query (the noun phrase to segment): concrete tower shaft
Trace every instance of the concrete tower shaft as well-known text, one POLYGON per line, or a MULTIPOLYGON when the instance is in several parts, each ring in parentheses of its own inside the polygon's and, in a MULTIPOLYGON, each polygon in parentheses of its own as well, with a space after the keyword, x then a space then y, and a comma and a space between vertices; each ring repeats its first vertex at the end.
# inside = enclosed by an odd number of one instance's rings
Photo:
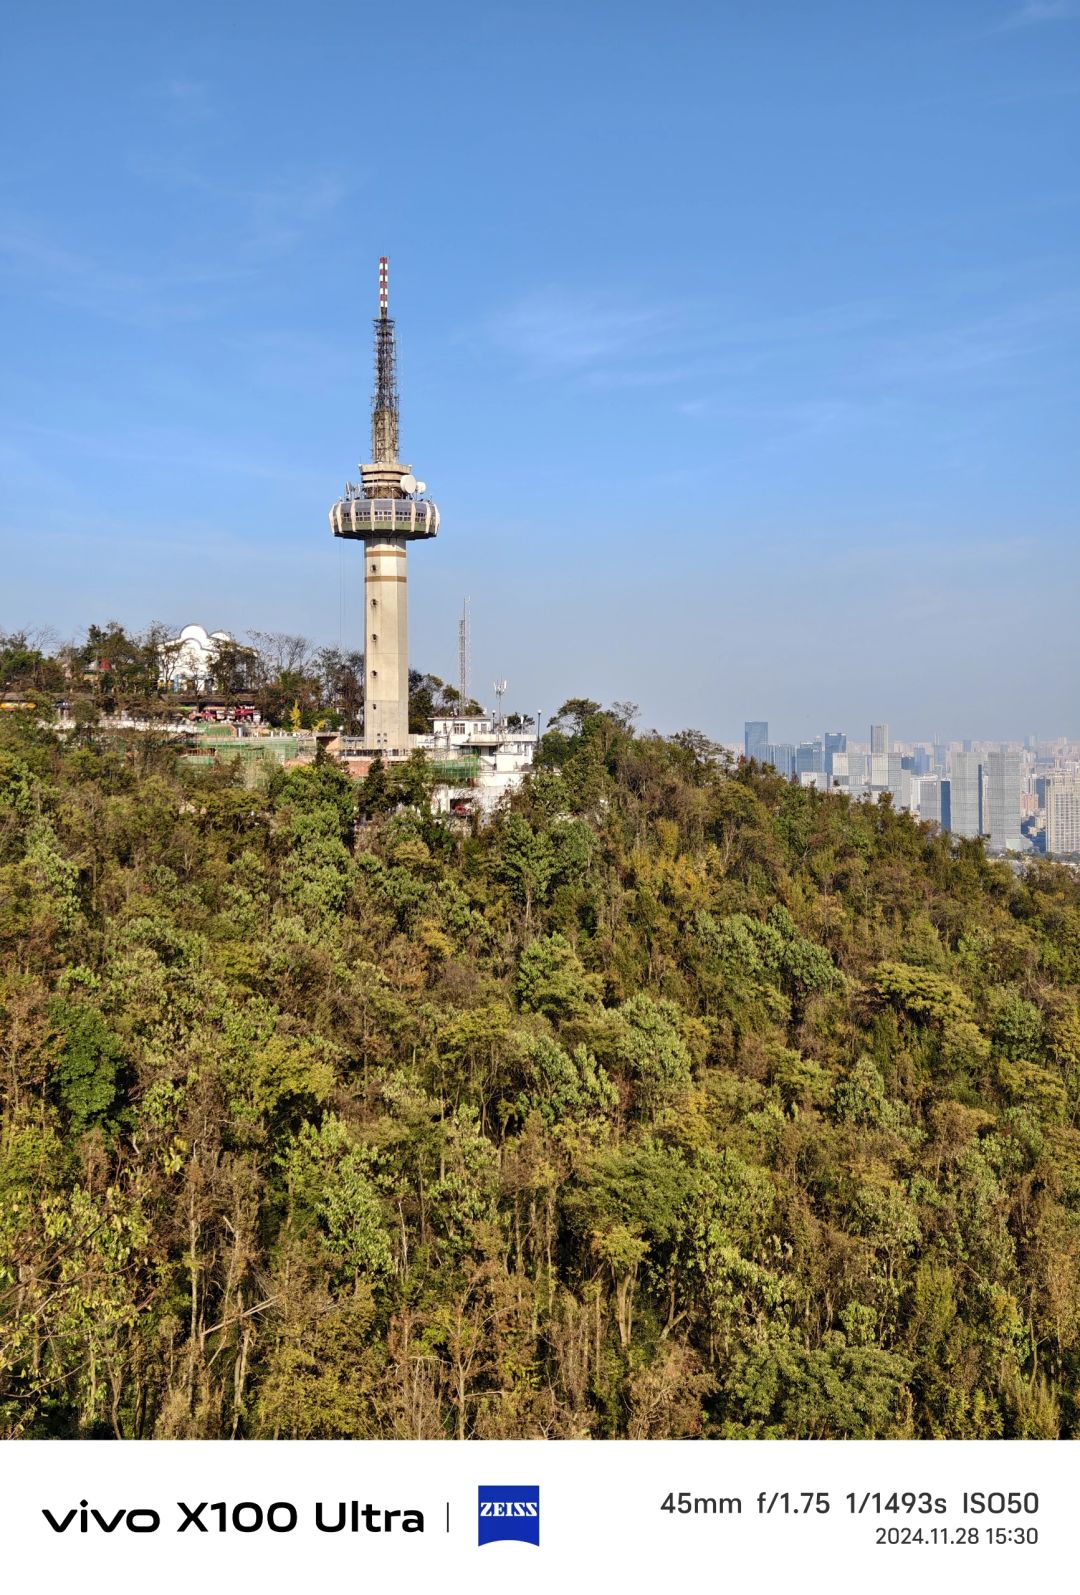
POLYGON ((407 546, 404 539, 365 539, 365 742, 369 746, 390 751, 408 749, 408 627, 407 546))
POLYGON ((407 542, 435 537, 440 522, 437 507, 424 496, 424 484, 417 482, 410 467, 399 462, 399 419, 394 321, 388 315, 388 260, 383 256, 379 268, 379 314, 375 320, 375 383, 372 401, 372 462, 360 465, 361 485, 346 484, 345 494, 330 510, 330 525, 335 536, 363 542, 365 567, 365 692, 364 739, 368 747, 388 752, 405 752, 409 746, 408 715, 408 653, 407 542))

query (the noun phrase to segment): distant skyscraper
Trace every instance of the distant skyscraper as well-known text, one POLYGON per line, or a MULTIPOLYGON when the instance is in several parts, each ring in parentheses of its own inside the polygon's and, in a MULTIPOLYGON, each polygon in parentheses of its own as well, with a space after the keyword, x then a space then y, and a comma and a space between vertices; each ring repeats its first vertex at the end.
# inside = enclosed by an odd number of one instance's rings
POLYGON ((836 731, 832 732, 826 731, 823 738, 824 760, 824 771, 831 777, 833 773, 833 759, 835 754, 846 752, 847 746, 846 733, 836 731))
POLYGON ((948 779, 938 776, 925 776, 920 779, 919 790, 919 815, 922 820, 934 823, 944 830, 949 830, 949 808, 950 786, 948 779))
POLYGON ((800 743, 796 748, 795 767, 796 773, 824 773, 824 755, 823 746, 820 740, 800 743))
POLYGON ((1045 798, 1046 818, 1046 853, 1052 856, 1063 857, 1080 854, 1080 773, 1059 771, 1046 776, 1045 798))
POLYGON ((795 771, 796 750, 794 744, 766 744, 756 756, 764 763, 772 765, 778 773, 789 778, 793 776, 795 771))
POLYGON ((832 774, 834 782, 854 794, 863 790, 866 786, 867 764, 867 756, 864 752, 847 749, 842 752, 837 752, 832 755, 832 774))
POLYGON ((953 752, 950 785, 950 821, 949 828, 954 834, 965 837, 976 837, 982 834, 982 768, 978 756, 970 752, 953 752))
POLYGON ((869 783, 872 790, 880 791, 890 789, 889 756, 889 728, 887 724, 871 725, 869 769, 869 783))
POLYGON ((746 759, 763 759, 763 750, 768 743, 768 722, 760 721, 746 721, 744 725, 744 751, 746 759))
POLYGON ((992 849, 1001 851, 1019 846, 1022 773, 1021 757, 1018 751, 1003 749, 988 754, 988 819, 989 845, 992 849))

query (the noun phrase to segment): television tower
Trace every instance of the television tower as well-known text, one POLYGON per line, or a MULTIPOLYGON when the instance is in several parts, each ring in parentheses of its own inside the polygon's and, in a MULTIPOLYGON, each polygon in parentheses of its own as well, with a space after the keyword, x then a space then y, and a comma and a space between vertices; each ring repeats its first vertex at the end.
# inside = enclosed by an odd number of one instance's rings
POLYGON ((379 313, 375 320, 375 386, 372 403, 372 463, 360 464, 361 484, 346 483, 344 495, 328 512, 334 536, 364 542, 365 679, 364 740, 368 749, 405 753, 409 747, 408 715, 407 542, 436 536, 440 518, 436 505, 424 497, 425 487, 398 458, 399 409, 396 377, 395 324, 388 314, 388 258, 379 261, 379 313))

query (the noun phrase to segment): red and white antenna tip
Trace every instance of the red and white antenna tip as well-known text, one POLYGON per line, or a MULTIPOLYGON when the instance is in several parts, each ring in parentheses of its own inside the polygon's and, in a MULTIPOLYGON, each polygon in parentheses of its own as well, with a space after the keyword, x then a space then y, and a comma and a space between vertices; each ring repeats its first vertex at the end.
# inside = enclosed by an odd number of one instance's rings
POLYGON ((386 317, 388 309, 388 257, 380 257, 379 268, 379 298, 380 316, 386 317))

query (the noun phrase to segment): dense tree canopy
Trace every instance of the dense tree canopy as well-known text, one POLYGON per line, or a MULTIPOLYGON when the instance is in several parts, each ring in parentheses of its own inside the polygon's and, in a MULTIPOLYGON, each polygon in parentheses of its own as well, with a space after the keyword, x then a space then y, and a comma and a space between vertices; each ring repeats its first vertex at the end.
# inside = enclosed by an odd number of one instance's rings
POLYGON ((536 774, 491 826, 469 829, 430 817, 421 767, 375 771, 359 788, 327 758, 246 790, 229 767, 185 771, 161 738, 58 737, 23 713, 0 721, 0 1425, 7 1436, 467 1437, 1058 1436, 1080 1432, 1080 884, 1066 868, 1033 862, 1020 873, 891 809, 797 788, 755 768, 726 769, 705 737, 635 735, 630 705, 606 713, 578 698, 544 740, 536 774))

